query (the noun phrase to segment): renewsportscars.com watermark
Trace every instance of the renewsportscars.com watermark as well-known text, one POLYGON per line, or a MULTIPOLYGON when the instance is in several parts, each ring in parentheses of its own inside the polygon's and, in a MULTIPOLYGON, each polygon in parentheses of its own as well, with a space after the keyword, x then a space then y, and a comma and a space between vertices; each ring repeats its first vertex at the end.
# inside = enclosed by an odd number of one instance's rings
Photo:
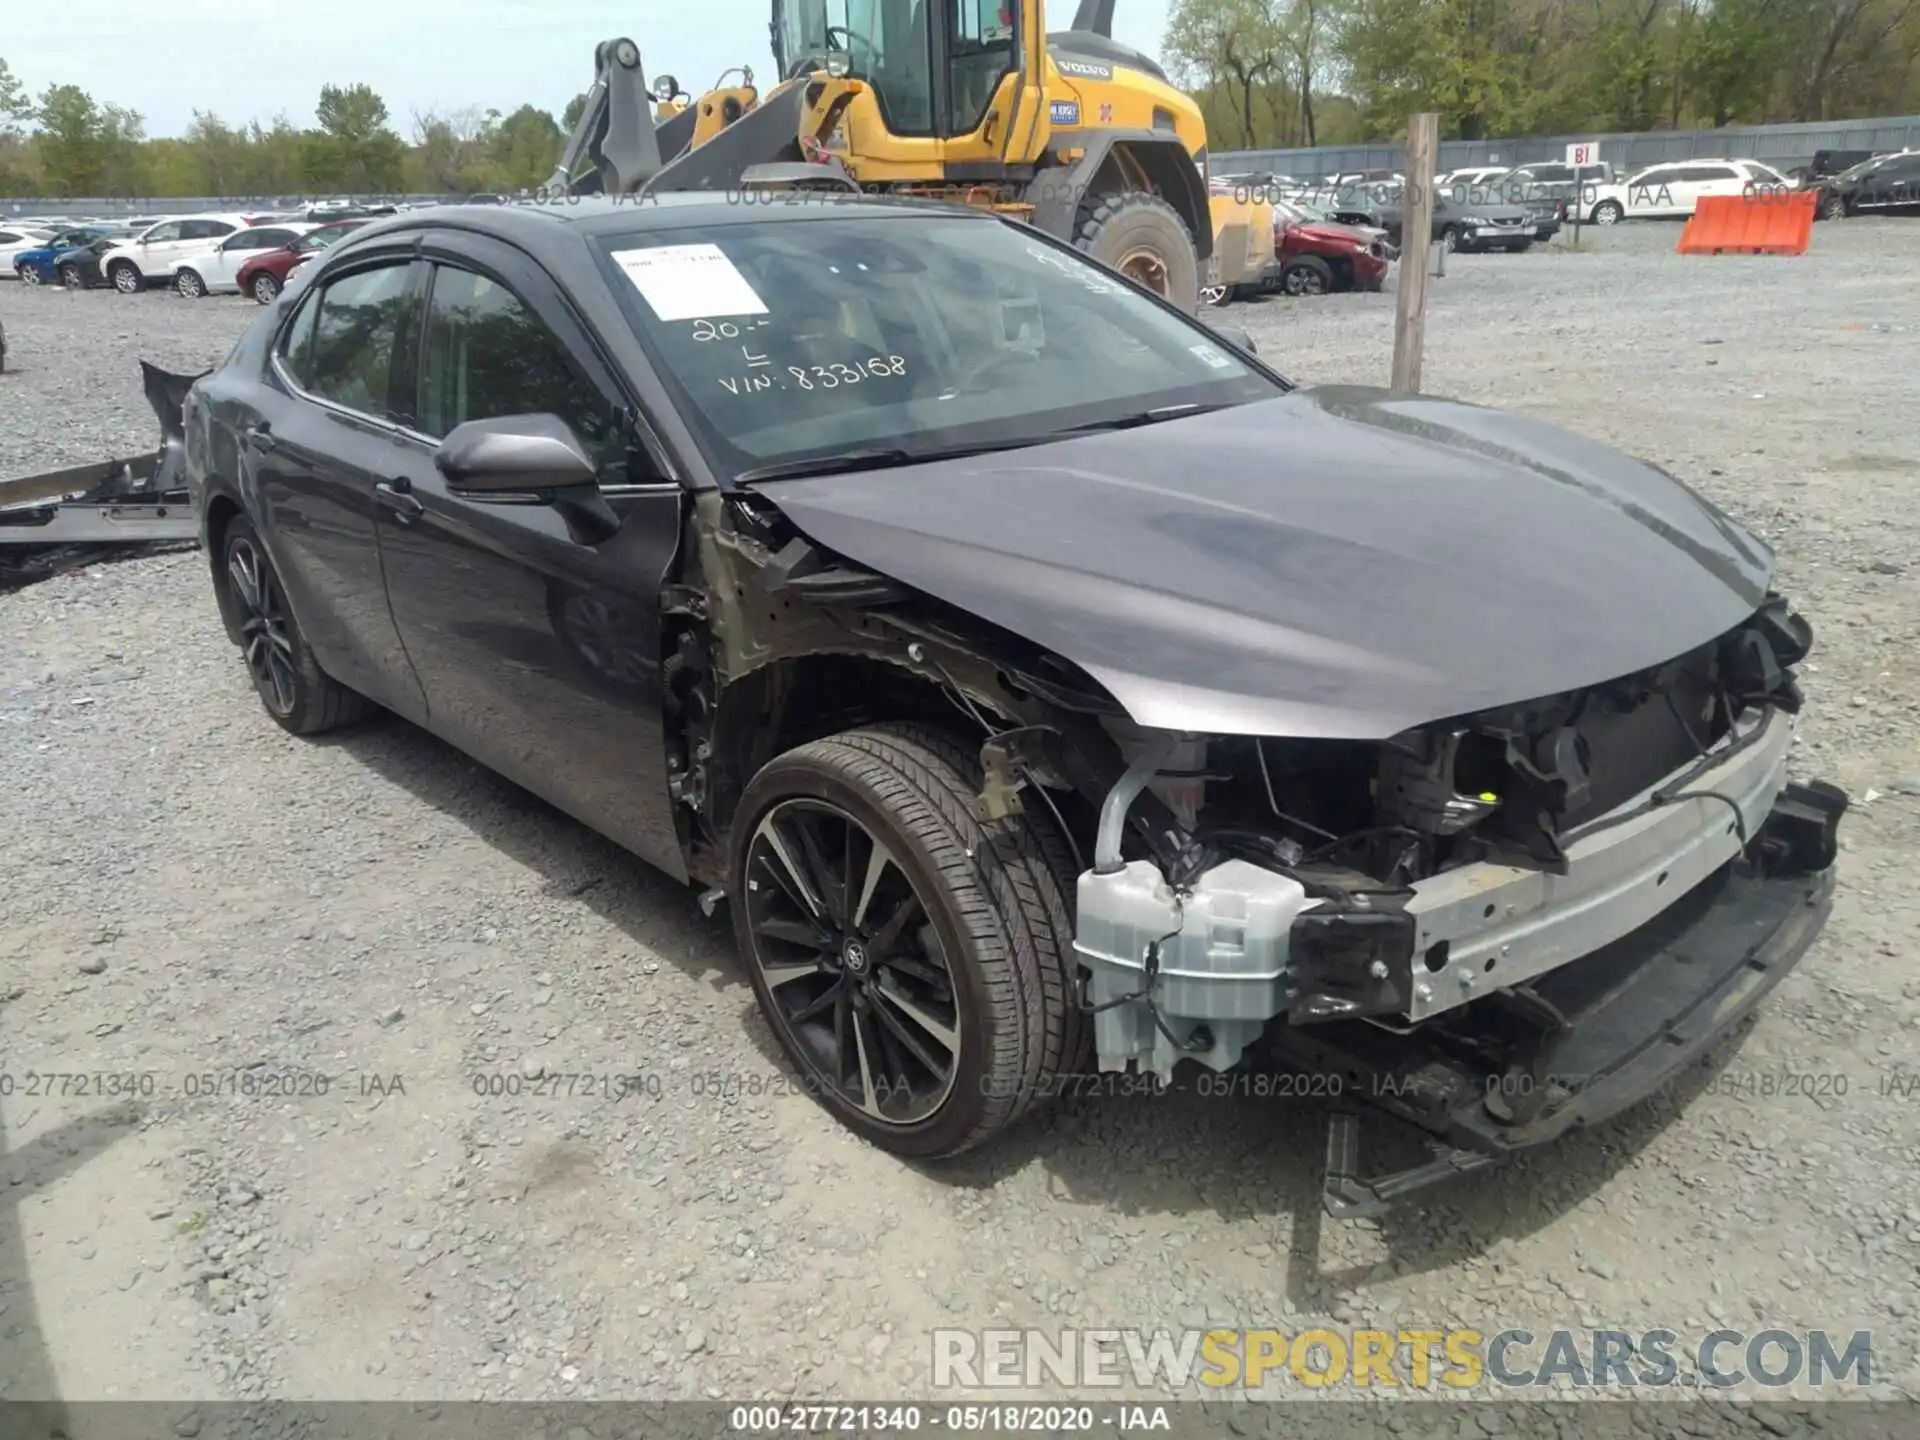
POLYGON ((1289 1381, 1303 1386, 1469 1390, 1491 1384, 1520 1389, 1567 1385, 1578 1389, 1661 1387, 1728 1389, 1750 1385, 1771 1391, 1794 1385, 1863 1387, 1873 1383, 1872 1335, 1867 1331, 1715 1330, 1688 1342, 1672 1331, 1574 1330, 1371 1329, 1314 1327, 1290 1332, 1277 1329, 1156 1331, 1125 1330, 935 1329, 930 1336, 934 1390, 1060 1387, 1076 1392, 1109 1388, 1142 1390, 1251 1389, 1289 1381))

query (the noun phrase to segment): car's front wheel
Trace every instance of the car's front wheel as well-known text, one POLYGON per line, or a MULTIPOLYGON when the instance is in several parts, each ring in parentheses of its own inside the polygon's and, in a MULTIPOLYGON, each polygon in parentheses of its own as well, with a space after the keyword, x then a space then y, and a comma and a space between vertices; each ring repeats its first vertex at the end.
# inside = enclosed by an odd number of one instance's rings
POLYGON ((221 538, 222 566, 216 582, 220 603, 241 650, 245 666, 262 704, 274 721, 293 734, 314 734, 364 717, 375 709, 371 702, 326 674, 311 653, 289 605, 286 594, 253 525, 238 516, 229 523, 221 538))
POLYGON ((24 285, 40 285, 43 280, 40 270, 34 265, 23 264, 16 267, 16 275, 24 285))
POLYGON ((144 280, 139 271, 131 262, 115 262, 108 277, 114 288, 121 294, 135 294, 144 288, 144 280))
POLYGON ((803 745, 774 759, 751 780, 735 815, 730 889, 737 941, 762 1011, 809 1092, 853 1130, 892 1153, 926 1160, 958 1154, 990 1139, 1020 1118, 1062 1071, 1081 1065, 1086 1029, 1079 1005, 1068 895, 1073 873, 1056 830, 1038 817, 1017 817, 990 827, 972 807, 980 787, 978 760, 953 737, 925 727, 888 725, 849 731, 803 745))
POLYGON ((1290 260, 1281 273, 1280 286, 1284 293, 1298 297, 1327 294, 1333 287, 1334 277, 1331 267, 1320 256, 1302 255, 1290 260))
POLYGON ((261 306, 270 305, 278 296, 282 288, 279 281, 270 273, 263 272, 252 279, 250 289, 253 297, 261 306))

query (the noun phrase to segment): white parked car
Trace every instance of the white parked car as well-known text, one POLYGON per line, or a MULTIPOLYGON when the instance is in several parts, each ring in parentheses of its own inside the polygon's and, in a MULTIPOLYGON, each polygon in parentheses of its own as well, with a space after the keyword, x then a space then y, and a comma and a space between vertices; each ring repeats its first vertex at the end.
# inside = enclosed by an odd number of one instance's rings
POLYGON ((1769 165, 1750 159, 1698 159, 1660 164, 1644 169, 1622 182, 1594 187, 1583 194, 1589 223, 1608 225, 1627 219, 1689 218, 1701 198, 1712 196, 1737 196, 1756 192, 1769 193, 1796 188, 1793 181, 1769 165))
POLYGON ((172 284, 176 263, 203 251, 241 229, 248 228, 262 217, 231 213, 193 215, 162 220, 140 231, 130 241, 107 252, 101 259, 102 276, 122 294, 135 294, 155 284, 172 284))
POLYGON ((45 227, 16 225, 8 222, 0 222, 0 276, 14 276, 14 260, 21 252, 41 248, 56 232, 45 227))
POLYGON ((239 293, 238 272, 248 259, 262 251, 282 248, 317 227, 305 222, 292 223, 268 223, 244 227, 214 244, 184 255, 172 263, 173 286, 177 293, 189 299, 213 293, 239 293))

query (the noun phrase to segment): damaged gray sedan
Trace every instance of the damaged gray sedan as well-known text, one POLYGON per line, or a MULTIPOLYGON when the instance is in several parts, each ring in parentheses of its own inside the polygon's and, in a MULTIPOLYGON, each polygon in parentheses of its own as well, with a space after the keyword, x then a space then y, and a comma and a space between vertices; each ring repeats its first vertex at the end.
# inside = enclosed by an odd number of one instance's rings
POLYGON ((418 723, 729 908, 761 1008, 809 1093, 856 1132, 903 1157, 947 1157, 989 1141, 1080 1077, 1127 1071, 1149 1088, 1188 1070, 1285 1065, 1334 1104, 1326 1199, 1350 1214, 1619 1112, 1696 1059, 1799 961, 1826 918, 1844 793, 1787 777, 1810 627, 1773 588, 1771 551, 1664 471, 1524 417, 1426 397, 1292 384, 1238 344, 1030 228, 960 207, 803 195, 423 210, 370 225, 317 260, 312 282, 271 308, 174 417, 222 618, 272 719, 309 734, 385 709, 418 723), (1383 1177, 1358 1173, 1355 1101, 1413 1122, 1432 1143, 1431 1163, 1383 1177))

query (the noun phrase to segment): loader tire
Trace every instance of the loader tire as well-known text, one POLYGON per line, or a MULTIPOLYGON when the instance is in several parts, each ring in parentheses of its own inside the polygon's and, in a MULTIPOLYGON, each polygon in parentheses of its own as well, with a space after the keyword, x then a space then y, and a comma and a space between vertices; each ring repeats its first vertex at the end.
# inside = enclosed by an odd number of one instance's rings
POLYGON ((295 735, 312 735, 367 718, 378 709, 373 702, 328 675, 311 653, 277 574, 253 525, 237 515, 220 534, 221 567, 216 571, 219 604, 238 641, 249 677, 264 709, 279 726, 295 735))
POLYGON ((1124 275, 1190 315, 1198 312, 1200 285, 1199 267, 1194 238, 1177 211, 1166 200, 1144 192, 1128 192, 1095 198, 1080 214, 1074 247, 1124 275))

